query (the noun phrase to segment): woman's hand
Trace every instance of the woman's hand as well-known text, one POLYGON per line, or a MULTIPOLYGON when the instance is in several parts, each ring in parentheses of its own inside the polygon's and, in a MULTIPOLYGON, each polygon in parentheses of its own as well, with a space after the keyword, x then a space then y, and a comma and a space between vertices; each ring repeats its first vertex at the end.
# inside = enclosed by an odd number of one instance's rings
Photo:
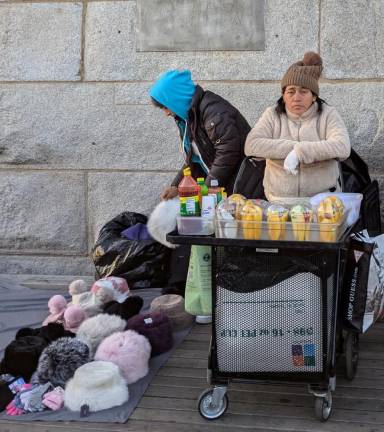
POLYGON ((294 149, 287 155, 287 156, 284 161, 284 169, 289 173, 293 175, 297 175, 298 171, 297 168, 299 164, 299 160, 297 155, 294 149))
POLYGON ((162 192, 160 196, 160 199, 163 200, 168 200, 173 198, 177 196, 178 194, 178 188, 175 186, 167 186, 162 192))

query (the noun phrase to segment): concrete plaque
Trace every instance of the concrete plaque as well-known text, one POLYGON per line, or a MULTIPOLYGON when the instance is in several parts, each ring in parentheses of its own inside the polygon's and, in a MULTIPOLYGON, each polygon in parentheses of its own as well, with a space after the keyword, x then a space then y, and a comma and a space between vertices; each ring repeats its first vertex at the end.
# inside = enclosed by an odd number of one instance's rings
POLYGON ((225 50, 242 50, 247 51, 264 50, 265 43, 264 22, 264 0, 138 0, 138 28, 137 51, 202 51, 225 50))

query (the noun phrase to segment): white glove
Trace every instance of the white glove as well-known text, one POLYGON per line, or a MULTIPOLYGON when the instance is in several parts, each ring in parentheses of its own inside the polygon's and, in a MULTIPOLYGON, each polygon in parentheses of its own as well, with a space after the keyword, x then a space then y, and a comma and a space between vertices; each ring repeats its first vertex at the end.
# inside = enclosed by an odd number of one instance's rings
POLYGON ((297 175, 298 171, 297 168, 299 164, 299 160, 297 155, 294 149, 287 155, 287 156, 284 161, 284 169, 289 173, 293 175, 297 175))

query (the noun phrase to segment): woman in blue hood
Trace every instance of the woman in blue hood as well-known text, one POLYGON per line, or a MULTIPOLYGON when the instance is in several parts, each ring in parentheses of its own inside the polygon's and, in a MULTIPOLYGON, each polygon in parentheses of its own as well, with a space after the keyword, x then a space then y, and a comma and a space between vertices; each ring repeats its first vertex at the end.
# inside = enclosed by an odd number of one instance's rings
POLYGON ((154 105, 162 109, 166 115, 174 118, 178 127, 185 157, 185 164, 180 170, 171 184, 161 194, 161 199, 170 199, 178 195, 177 187, 183 176, 183 169, 187 166, 191 167, 193 177, 206 177, 206 183, 209 187, 211 179, 217 179, 220 186, 225 187, 228 193, 232 192, 233 184, 241 162, 244 157, 244 146, 245 140, 251 128, 241 113, 226 100, 212 92, 204 90, 192 81, 190 71, 170 70, 163 74, 150 89, 149 93, 154 105))

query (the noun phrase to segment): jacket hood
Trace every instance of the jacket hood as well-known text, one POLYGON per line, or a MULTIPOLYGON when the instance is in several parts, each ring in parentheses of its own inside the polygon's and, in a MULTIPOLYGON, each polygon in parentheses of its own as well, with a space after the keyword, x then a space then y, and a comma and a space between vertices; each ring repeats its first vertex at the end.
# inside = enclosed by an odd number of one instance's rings
POLYGON ((160 77, 152 86, 149 91, 150 96, 184 120, 187 120, 187 116, 196 88, 196 86, 191 78, 191 72, 187 70, 180 71, 176 70, 170 70, 161 75, 160 77))

